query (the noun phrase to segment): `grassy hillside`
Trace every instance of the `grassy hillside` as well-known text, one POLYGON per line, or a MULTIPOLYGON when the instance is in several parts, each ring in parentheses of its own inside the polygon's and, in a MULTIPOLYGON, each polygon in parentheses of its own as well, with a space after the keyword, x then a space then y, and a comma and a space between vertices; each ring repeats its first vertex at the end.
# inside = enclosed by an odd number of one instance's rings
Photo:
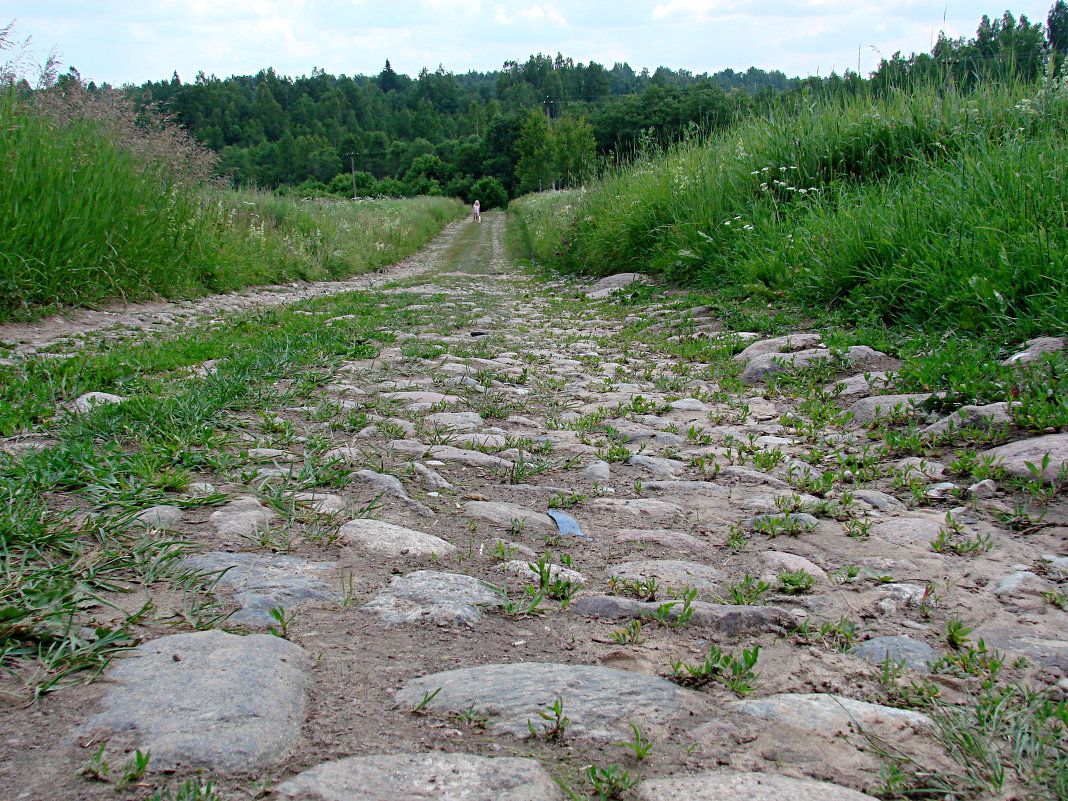
POLYGON ((928 87, 883 98, 868 96, 817 100, 786 116, 746 120, 712 139, 690 141, 612 171, 588 191, 521 200, 515 205, 537 258, 564 269, 596 273, 639 271, 736 295, 779 297, 805 308, 846 310, 855 320, 928 328, 950 328, 1028 335, 1062 330, 1068 326, 1068 217, 1064 189, 1068 171, 1068 84, 1049 80, 1039 84, 989 84, 967 93, 944 87, 928 87))
POLYGON ((447 222, 466 211, 458 201, 441 198, 360 202, 286 199, 260 193, 235 193, 206 183, 204 151, 169 125, 146 128, 123 103, 70 94, 37 96, 33 105, 12 91, 0 92, 0 159, 3 189, 0 200, 0 320, 32 318, 52 306, 94 304, 111 298, 180 297, 234 289, 245 285, 301 279, 318 280, 348 276, 394 262, 421 246, 447 222))

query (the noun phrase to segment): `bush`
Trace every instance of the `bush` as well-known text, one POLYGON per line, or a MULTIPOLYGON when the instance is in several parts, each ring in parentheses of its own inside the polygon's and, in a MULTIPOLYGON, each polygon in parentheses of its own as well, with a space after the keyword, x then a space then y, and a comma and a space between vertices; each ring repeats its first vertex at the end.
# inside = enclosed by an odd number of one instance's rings
POLYGON ((471 201, 479 200, 482 209, 487 210, 506 206, 508 202, 508 194, 502 183, 496 178, 487 176, 479 179, 473 184, 470 191, 471 195, 471 201))

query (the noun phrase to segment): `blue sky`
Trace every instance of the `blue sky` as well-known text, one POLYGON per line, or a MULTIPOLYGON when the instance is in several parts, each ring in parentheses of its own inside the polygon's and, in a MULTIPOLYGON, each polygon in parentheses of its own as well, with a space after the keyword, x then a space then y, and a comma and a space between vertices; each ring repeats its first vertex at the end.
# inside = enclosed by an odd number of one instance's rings
MULTIPOLYGON (((14 20, 18 38, 32 37, 32 55, 39 60, 54 47, 63 65, 76 67, 85 79, 118 84, 168 78, 174 70, 187 82, 200 70, 222 77, 254 73, 269 66, 286 75, 308 74, 314 66, 336 74, 375 74, 389 58, 395 70, 415 76, 421 68, 442 65, 451 72, 498 69, 507 60, 525 60, 531 53, 563 54, 578 61, 627 62, 634 68, 665 66, 700 72, 753 67, 782 70, 789 75, 827 74, 849 68, 869 72, 883 55, 929 50, 940 29, 952 36, 973 36, 981 15, 1001 16, 1004 6, 968 0, 935 3, 916 0, 617 0, 613 2, 502 0, 145 0, 5 0, 0 7, 0 26, 14 20)), ((1053 0, 1029 0, 1011 5, 1014 14, 1026 13, 1032 21, 1044 21, 1053 0)))

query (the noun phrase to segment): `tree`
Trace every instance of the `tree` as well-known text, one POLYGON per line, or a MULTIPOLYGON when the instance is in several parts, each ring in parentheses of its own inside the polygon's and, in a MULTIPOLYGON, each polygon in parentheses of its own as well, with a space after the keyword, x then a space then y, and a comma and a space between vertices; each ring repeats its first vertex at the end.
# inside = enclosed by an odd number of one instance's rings
POLYGON ((555 157, 552 139, 545 116, 536 109, 529 114, 522 128, 516 147, 519 157, 515 170, 519 194, 552 188, 555 172, 554 167, 555 157))
POLYGON ((1055 58, 1054 68, 1059 71, 1063 71, 1063 65, 1068 53, 1068 2, 1064 0, 1058 0, 1051 9, 1047 18, 1047 31, 1048 43, 1051 53, 1051 57, 1055 58))
POLYGON ((377 83, 379 88, 383 93, 387 93, 399 90, 402 86, 401 81, 397 73, 392 68, 389 60, 387 59, 384 67, 377 77, 377 83))
POLYGON ((563 186, 578 186, 593 169, 596 158, 596 143, 592 127, 586 122, 585 118, 565 117, 555 124, 553 132, 556 177, 563 186))

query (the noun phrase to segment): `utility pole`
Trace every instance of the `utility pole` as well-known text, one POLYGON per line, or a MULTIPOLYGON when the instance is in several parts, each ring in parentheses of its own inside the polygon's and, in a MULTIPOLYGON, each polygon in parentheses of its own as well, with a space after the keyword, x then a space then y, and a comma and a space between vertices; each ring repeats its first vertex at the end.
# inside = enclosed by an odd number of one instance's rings
POLYGON ((352 183, 352 195, 354 201, 356 198, 356 186, 355 169, 354 160, 357 153, 348 153, 350 160, 350 167, 352 183))
POLYGON ((547 95, 543 103, 545 108, 547 124, 547 128, 551 129, 551 125, 553 100, 547 95))

